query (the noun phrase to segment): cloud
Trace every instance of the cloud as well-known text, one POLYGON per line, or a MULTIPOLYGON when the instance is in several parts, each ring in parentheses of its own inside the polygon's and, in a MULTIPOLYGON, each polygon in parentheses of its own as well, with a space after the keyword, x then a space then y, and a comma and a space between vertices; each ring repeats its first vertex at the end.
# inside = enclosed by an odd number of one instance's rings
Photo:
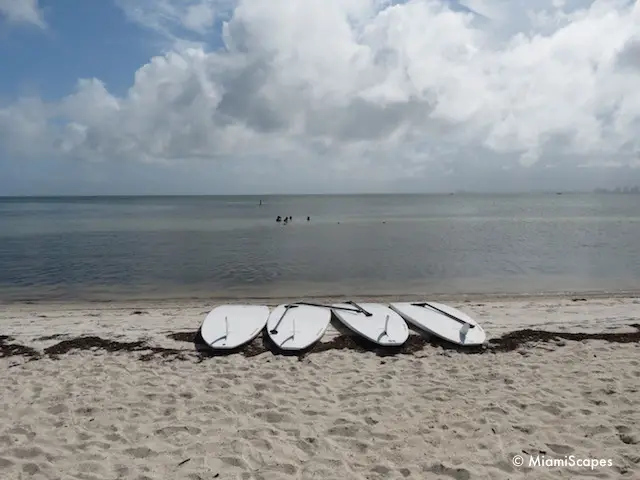
POLYGON ((5 17, 8 22, 18 24, 31 24, 44 29, 46 26, 43 13, 38 4, 38 0, 0 0, 0 18, 5 17))
POLYGON ((121 8, 129 20, 168 39, 173 43, 177 44, 202 41, 209 35, 217 20, 224 18, 230 14, 235 4, 235 0, 115 0, 116 4, 121 8))
POLYGON ((640 149, 640 72, 637 61, 640 8, 637 3, 614 0, 543 0, 539 1, 473 0, 453 5, 432 0, 397 2, 375 0, 242 0, 236 3, 163 1, 126 3, 128 17, 177 42, 183 33, 196 34, 201 44, 192 48, 176 42, 172 50, 153 58, 137 71, 131 88, 122 98, 111 94, 99 79, 79 80, 76 91, 55 103, 23 100, 0 109, 0 133, 11 150, 26 155, 47 151, 70 158, 111 161, 120 160, 173 163, 190 159, 217 162, 234 162, 239 170, 250 169, 257 178, 276 168, 309 180, 328 181, 336 175, 353 175, 379 182, 470 168, 551 165, 571 159, 575 167, 586 164, 637 166, 640 149), (220 32, 225 45, 216 49, 205 45, 221 14, 230 16, 220 32))

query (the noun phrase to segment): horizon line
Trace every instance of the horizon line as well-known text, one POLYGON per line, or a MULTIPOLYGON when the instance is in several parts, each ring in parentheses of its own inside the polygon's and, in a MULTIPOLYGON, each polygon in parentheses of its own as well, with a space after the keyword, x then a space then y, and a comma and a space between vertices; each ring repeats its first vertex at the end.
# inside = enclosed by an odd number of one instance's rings
POLYGON ((471 194, 478 195, 501 195, 524 194, 574 194, 597 193, 625 193, 614 189, 595 188, 587 190, 531 190, 509 191, 485 191, 463 190, 444 192, 357 192, 313 193, 195 193, 148 193, 135 193, 71 194, 32 194, 0 195, 0 199, 17 198, 92 198, 115 197, 257 197, 310 196, 426 196, 447 196, 471 194))

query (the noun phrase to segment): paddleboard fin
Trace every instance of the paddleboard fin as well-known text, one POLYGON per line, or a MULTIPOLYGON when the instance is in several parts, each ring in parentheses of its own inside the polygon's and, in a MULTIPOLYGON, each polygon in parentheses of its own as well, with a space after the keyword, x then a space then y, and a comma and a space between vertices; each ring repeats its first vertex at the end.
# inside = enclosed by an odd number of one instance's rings
POLYGON ((227 339, 228 337, 229 330, 228 325, 228 319, 226 315, 225 317, 225 333, 224 335, 217 338, 212 341, 211 340, 211 345, 213 345, 217 342, 224 339, 227 339))
POLYGON ((390 337, 389 336, 387 331, 388 325, 388 323, 390 318, 388 314, 386 316, 384 328, 383 332, 378 336, 378 341, 384 336, 390 337))
POLYGON ((281 342, 280 346, 284 345, 287 341, 296 339, 295 338, 295 318, 294 316, 292 323, 292 331, 291 335, 281 342))

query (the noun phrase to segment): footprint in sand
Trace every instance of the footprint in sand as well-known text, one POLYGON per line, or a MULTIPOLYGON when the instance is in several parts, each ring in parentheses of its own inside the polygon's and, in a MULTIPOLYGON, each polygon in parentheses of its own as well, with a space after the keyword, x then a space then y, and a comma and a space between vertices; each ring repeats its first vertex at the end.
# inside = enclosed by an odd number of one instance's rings
POLYGON ((66 405, 62 404, 57 404, 47 409, 47 412, 53 415, 57 416, 67 412, 68 411, 68 407, 66 405))
POLYGON ((44 457, 46 456, 44 451, 38 447, 29 447, 25 448, 23 447, 19 447, 12 450, 13 456, 19 459, 31 459, 36 458, 41 456, 44 457))
POLYGON ((406 478, 410 477, 411 473, 411 470, 407 468, 401 468, 397 471, 405 478, 406 478))
POLYGON ((387 467, 383 465, 376 465, 370 469, 372 470, 370 471, 383 475, 387 475, 389 474, 391 470, 387 467))
POLYGON ((355 437, 360 429, 360 426, 353 424, 349 425, 341 425, 332 427, 327 430, 327 434, 331 436, 349 437, 350 438, 355 437))
POLYGON ((23 472, 31 476, 33 476, 39 472, 40 471, 40 467, 36 464, 32 463, 28 463, 22 466, 24 467, 22 468, 23 472))
POLYGON ((511 463, 503 460, 499 460, 495 465, 496 468, 504 472, 509 473, 513 473, 514 469, 511 463))
POLYGON ((497 406, 492 406, 490 407, 486 407, 482 409, 484 412, 489 413, 497 413, 501 415, 508 415, 508 414, 507 410, 497 406))
POLYGON ((635 445, 640 443, 640 434, 622 433, 622 431, 619 435, 620 440, 624 443, 628 445, 635 445))
POLYGON ((379 420, 377 420, 369 416, 368 416, 366 417, 365 418, 365 422, 369 425, 375 425, 379 423, 379 420))
POLYGON ((393 434, 384 433, 376 432, 372 432, 371 435, 372 436, 382 440, 391 441, 397 440, 399 438, 397 435, 393 434))
POLYGON ((287 422, 285 423, 295 423, 293 418, 291 415, 269 411, 264 412, 259 412, 255 415, 271 424, 287 422))
POLYGON ((299 439, 296 443, 296 447, 302 451, 306 454, 310 456, 314 455, 317 449, 316 439, 312 438, 306 438, 304 439, 299 439))
POLYGON ((533 434, 536 430, 535 426, 531 425, 514 425, 513 428, 524 433, 528 435, 533 434))
POLYGON ((127 443, 125 439, 120 435, 115 433, 111 433, 104 436, 105 439, 110 442, 115 443, 127 443))
POLYGON ((147 458, 158 455, 156 452, 147 447, 137 447, 135 448, 131 448, 124 451, 126 454, 139 459, 147 458))
POLYGON ((225 464, 230 466, 247 470, 249 469, 249 466, 246 461, 239 457, 231 456, 233 457, 221 457, 220 460, 225 464))
POLYGON ((273 447, 272 443, 268 440, 263 438, 251 438, 249 441, 250 444, 258 450, 263 451, 269 452, 273 451, 273 447))
POLYGON ((155 432, 156 434, 165 438, 171 438, 181 434, 193 435, 197 435, 201 433, 201 429, 196 427, 180 426, 168 426, 156 430, 155 432))
POLYGON ((423 470, 442 476, 448 476, 456 480, 469 480, 471 476, 469 471, 465 469, 461 468, 454 468, 448 467, 442 464, 435 464, 423 470))
POLYGON ((359 441, 354 444, 353 443, 353 448, 355 448, 358 452, 359 453, 366 453, 369 449, 371 447, 368 443, 359 441))
POLYGON ((559 455, 566 455, 570 454, 574 452, 574 448, 570 446, 547 443, 547 446, 555 453, 559 455))
POLYGON ((559 416, 563 413, 562 409, 555 405, 546 405, 541 407, 541 411, 542 410, 555 416, 559 416))
POLYGON ((104 466, 99 462, 84 462, 80 464, 79 465, 79 466, 82 472, 88 472, 96 474, 99 474, 104 473, 104 466))
POLYGON ((302 413, 305 415, 315 417, 315 416, 324 415, 324 413, 322 412, 317 411, 313 410, 302 410, 302 413))
POLYGON ((270 465, 262 469, 263 471, 268 472, 274 472, 278 474, 292 476, 296 474, 298 470, 298 468, 292 464, 277 464, 273 465, 270 465))
MULTIPOLYGON (((15 427, 8 430, 7 433, 15 435, 20 435, 25 436, 28 441, 31 441, 36 435, 36 433, 32 431, 22 427, 15 427)), ((8 446, 9 446, 13 443, 10 437, 6 435, 0 437, 0 442, 8 446)))

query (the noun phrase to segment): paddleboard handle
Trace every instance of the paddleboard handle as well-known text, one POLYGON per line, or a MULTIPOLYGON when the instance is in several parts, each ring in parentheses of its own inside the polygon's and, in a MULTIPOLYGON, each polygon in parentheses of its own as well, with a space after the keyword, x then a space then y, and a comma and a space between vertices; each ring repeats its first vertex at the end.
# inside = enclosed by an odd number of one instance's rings
POLYGON ((364 314, 365 316, 369 317, 373 315, 373 314, 369 312, 364 309, 359 305, 356 303, 352 301, 347 301, 346 303, 350 304, 357 308, 359 312, 364 314))
POLYGON ((440 313, 456 321, 465 325, 468 329, 475 328, 475 325, 455 316, 436 307, 426 302, 421 303, 413 303, 412 306, 423 307, 428 307, 439 312, 440 313))
POLYGON ((285 305, 285 309, 283 313, 274 327, 270 331, 271 334, 277 334, 278 330, 277 329, 283 319, 287 313, 291 308, 295 308, 299 305, 291 304, 287 304, 289 305, 285 305))
POLYGON ((355 310, 351 308, 340 307, 336 306, 306 302, 296 302, 297 305, 301 305, 312 306, 316 307, 333 309, 346 311, 357 312, 362 311, 360 310, 355 310))

